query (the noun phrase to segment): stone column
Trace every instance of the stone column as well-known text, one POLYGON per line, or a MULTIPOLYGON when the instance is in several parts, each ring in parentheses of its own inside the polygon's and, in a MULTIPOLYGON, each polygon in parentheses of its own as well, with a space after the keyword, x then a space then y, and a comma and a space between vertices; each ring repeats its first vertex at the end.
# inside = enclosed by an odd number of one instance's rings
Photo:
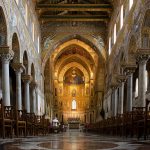
POLYGON ((11 50, 9 50, 9 47, 0 47, 0 57, 2 61, 2 91, 3 89, 2 93, 3 101, 4 106, 10 106, 10 89, 9 74, 9 63, 12 58, 13 58, 14 54, 15 53, 11 50))
POLYGON ((127 105, 126 109, 128 109, 125 111, 132 111, 133 95, 133 73, 131 73, 128 75, 127 84, 127 105))
POLYGON ((136 66, 135 62, 128 62, 130 63, 126 64, 124 71, 127 77, 127 98, 126 107, 126 111, 132 111, 133 99, 133 72, 134 74, 136 67, 137 69, 137 64, 136 66))
POLYGON ((123 114, 124 110, 123 103, 124 105, 124 82, 121 82, 121 84, 119 96, 120 101, 119 106, 120 110, 119 113, 122 114, 123 114))
POLYGON ((112 88, 111 101, 111 116, 114 116, 115 103, 114 100, 114 89, 112 88))
POLYGON ((123 107, 124 103, 124 85, 126 80, 126 76, 124 75, 119 75, 117 76, 117 80, 120 84, 119 91, 119 102, 118 103, 119 107, 118 105, 119 111, 120 112, 118 113, 123 114, 124 110, 124 105, 123 107))
POLYGON ((22 92, 21 88, 22 90, 21 83, 21 73, 23 72, 24 68, 22 64, 20 63, 16 63, 12 64, 12 66, 14 70, 16 73, 16 102, 17 108, 18 110, 22 110, 22 92))
POLYGON ((32 81, 34 82, 31 82, 32 90, 32 107, 31 112, 35 113, 36 114, 37 113, 36 109, 37 111, 37 101, 36 90, 37 86, 36 82, 32 81))
POLYGON ((114 106, 114 116, 117 116, 118 112, 118 89, 117 86, 114 90, 114 103, 115 101, 114 106))
POLYGON ((118 84, 116 83, 114 84, 112 84, 112 116, 117 116, 118 110, 117 111, 118 107, 118 93, 117 92, 118 88, 118 84))
POLYGON ((140 59, 138 59, 139 67, 139 78, 138 82, 139 80, 138 85, 138 106, 146 107, 145 106, 145 100, 146 86, 145 87, 146 83, 146 79, 145 75, 146 71, 146 65, 148 58, 146 57, 147 58, 143 57, 140 57, 140 59))
POLYGON ((36 83, 35 95, 36 93, 35 97, 36 95, 36 114, 40 113, 38 111, 38 85, 36 83))
POLYGON ((139 80, 138 87, 138 106, 140 106, 141 108, 141 106, 145 107, 145 102, 146 102, 145 98, 146 90, 146 80, 145 76, 146 70, 146 65, 147 61, 150 57, 150 49, 144 49, 140 48, 142 49, 138 49, 136 55, 137 62, 139 63, 139 78, 138 82, 139 80))
POLYGON ((23 78, 24 83, 24 87, 25 91, 24 90, 25 94, 25 108, 28 114, 29 112, 30 114, 30 98, 29 85, 32 79, 30 75, 23 75, 22 80, 23 78))

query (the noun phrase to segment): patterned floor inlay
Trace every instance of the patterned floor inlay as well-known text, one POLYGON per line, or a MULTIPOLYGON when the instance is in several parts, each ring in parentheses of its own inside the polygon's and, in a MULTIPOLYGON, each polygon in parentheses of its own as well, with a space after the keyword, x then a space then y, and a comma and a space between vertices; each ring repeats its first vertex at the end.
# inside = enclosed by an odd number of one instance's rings
POLYGON ((111 137, 102 136, 94 134, 86 133, 75 131, 69 131, 71 132, 67 132, 58 134, 51 134, 47 136, 31 137, 26 138, 4 139, 0 139, 0 150, 150 150, 150 141, 143 142, 131 139, 127 139, 111 137))

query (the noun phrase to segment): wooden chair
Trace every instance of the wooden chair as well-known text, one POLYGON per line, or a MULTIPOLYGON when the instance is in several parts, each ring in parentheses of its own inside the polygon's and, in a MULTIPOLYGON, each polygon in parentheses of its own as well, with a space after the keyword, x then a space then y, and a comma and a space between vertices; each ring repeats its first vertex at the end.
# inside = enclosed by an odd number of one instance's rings
POLYGON ((31 136, 35 135, 35 114, 33 113, 27 113, 25 114, 26 122, 26 133, 27 135, 31 135, 31 136))
POLYGON ((145 116, 144 129, 144 139, 146 140, 147 139, 149 134, 150 134, 150 111, 148 107, 150 102, 150 100, 146 99, 146 109, 145 116))
POLYGON ((45 134, 44 127, 44 117, 42 116, 36 116, 35 119, 36 117, 35 121, 36 131, 36 135, 43 134, 44 135, 45 134))
POLYGON ((49 123, 49 119, 45 119, 45 115, 44 117, 43 125, 44 129, 44 135, 46 135, 47 134, 49 129, 48 130, 49 123))
POLYGON ((14 119, 14 110, 12 106, 3 106, 2 99, 0 101, 0 122, 1 134, 4 139, 6 136, 13 138, 11 137, 13 137, 13 133, 14 119))
POLYGON ((26 135, 26 117, 25 119, 26 115, 25 117, 26 112, 23 110, 15 110, 16 114, 15 123, 16 131, 16 135, 17 137, 21 135, 22 135, 22 132, 25 137, 26 135))

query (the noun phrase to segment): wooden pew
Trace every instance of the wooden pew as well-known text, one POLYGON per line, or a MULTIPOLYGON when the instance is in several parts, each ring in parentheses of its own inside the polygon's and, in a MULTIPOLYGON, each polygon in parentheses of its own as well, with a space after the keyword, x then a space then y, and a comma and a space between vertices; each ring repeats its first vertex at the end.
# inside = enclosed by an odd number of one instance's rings
POLYGON ((121 136, 123 135, 123 115, 122 114, 118 114, 116 118, 116 135, 121 136))
POLYGON ((131 137, 132 127, 132 112, 127 112, 123 114, 123 124, 122 133, 123 131, 122 135, 128 137, 130 135, 131 137))
POLYGON ((150 111, 148 107, 149 103, 150 105, 150 100, 146 100, 146 106, 144 107, 133 107, 131 112, 126 112, 123 114, 118 115, 115 117, 113 117, 102 120, 94 125, 92 128, 93 131, 98 131, 98 133, 103 134, 104 134, 111 135, 109 134, 123 136, 129 137, 128 136, 132 137, 136 136, 138 139, 143 136, 144 136, 144 139, 147 139, 150 134, 150 111))
POLYGON ((134 135, 137 136, 138 140, 142 135, 144 135, 145 117, 146 107, 132 107, 132 131, 131 133, 133 137, 134 135))

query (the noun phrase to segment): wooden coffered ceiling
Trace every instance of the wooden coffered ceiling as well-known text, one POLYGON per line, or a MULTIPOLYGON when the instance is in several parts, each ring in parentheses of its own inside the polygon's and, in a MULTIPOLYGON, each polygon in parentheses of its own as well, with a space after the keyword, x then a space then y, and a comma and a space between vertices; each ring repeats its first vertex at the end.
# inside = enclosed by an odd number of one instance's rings
POLYGON ((113 9, 112 1, 110 0, 34 0, 35 4, 35 8, 38 14, 40 22, 43 24, 44 23, 56 21, 80 21, 91 22, 89 21, 96 22, 108 22, 110 18, 110 15, 113 9))

